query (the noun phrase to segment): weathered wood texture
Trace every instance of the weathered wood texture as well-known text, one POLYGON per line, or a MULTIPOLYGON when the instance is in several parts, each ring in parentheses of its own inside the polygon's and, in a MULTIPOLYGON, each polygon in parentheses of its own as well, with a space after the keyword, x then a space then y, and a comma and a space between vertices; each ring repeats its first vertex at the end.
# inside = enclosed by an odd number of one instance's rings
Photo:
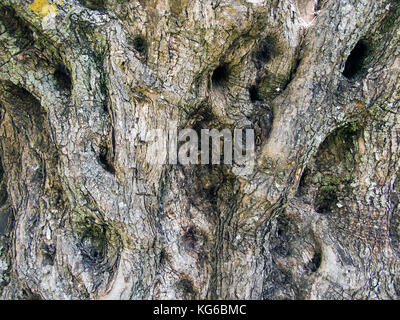
POLYGON ((398 299, 400 295, 399 130, 400 72, 400 2, 396 0, 246 0, 114 0, 94 1, 0 0, 0 296, 5 299, 41 298, 46 299, 348 299, 398 299), (146 134, 156 128, 167 129, 168 121, 177 121, 180 128, 240 128, 249 121, 257 136, 257 165, 252 175, 246 175, 228 165, 157 165, 146 162, 147 149, 146 134))

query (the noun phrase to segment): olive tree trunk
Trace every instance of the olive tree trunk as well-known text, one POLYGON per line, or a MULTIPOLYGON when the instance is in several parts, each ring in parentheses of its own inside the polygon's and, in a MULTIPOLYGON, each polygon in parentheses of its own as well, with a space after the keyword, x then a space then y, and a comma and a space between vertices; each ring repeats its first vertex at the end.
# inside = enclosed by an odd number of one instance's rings
POLYGON ((9 299, 400 299, 400 214, 399 210, 400 102, 400 3, 396 0, 80 0, 0 0, 0 298, 9 299), (169 125, 175 122, 180 129, 254 129, 256 160, 253 172, 244 172, 236 164, 157 164, 148 160, 152 156, 147 135, 157 128, 168 137, 169 125))

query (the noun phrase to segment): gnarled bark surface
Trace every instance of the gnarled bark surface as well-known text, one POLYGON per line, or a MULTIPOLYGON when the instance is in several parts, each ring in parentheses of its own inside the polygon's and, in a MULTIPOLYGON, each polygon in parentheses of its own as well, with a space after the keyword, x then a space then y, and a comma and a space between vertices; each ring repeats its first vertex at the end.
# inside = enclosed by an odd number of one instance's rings
POLYGON ((227 0, 101 0, 0 0, 0 296, 5 299, 39 298, 52 299, 398 299, 400 295, 399 131, 400 3, 396 0, 227 0), (145 136, 153 129, 163 129, 167 135, 169 121, 177 121, 179 128, 241 128, 249 124, 256 131, 256 168, 250 175, 231 165, 156 165, 145 161, 150 148, 145 136))

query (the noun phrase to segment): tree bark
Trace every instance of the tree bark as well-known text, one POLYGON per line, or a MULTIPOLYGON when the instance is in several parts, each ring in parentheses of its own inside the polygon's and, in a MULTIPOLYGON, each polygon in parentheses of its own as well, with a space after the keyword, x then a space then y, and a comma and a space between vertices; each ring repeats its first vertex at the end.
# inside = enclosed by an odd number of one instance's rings
POLYGON ((400 258, 399 167, 400 121, 398 113, 400 102, 400 4, 398 0, 225 0, 79 0, 0 0, 0 297, 4 299, 398 299, 400 295, 400 258), (252 174, 245 173, 233 165, 194 165, 148 163, 150 144, 145 137, 156 128, 168 136, 168 125, 174 120, 180 129, 230 129, 252 127, 256 136, 256 165, 252 174))

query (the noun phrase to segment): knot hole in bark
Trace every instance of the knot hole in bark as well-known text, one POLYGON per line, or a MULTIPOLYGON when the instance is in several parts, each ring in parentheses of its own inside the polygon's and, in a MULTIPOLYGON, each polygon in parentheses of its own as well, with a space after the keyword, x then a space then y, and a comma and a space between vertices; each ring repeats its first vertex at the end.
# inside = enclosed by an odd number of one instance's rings
POLYGON ((82 238, 81 242, 83 251, 86 257, 92 262, 99 262, 103 260, 105 256, 106 252, 106 248, 107 246, 105 233, 103 227, 99 226, 92 225, 91 227, 86 230, 82 238))
POLYGON ((212 78, 212 84, 213 88, 220 88, 220 87, 225 85, 229 77, 230 72, 229 67, 227 63, 222 63, 213 71, 212 78))
POLYGON ((347 59, 343 73, 343 76, 351 80, 362 73, 364 71, 366 59, 370 51, 370 48, 365 40, 360 40, 356 45, 352 51, 347 59))
POLYGON ((358 138, 361 134, 362 130, 358 123, 354 122, 339 128, 326 138, 321 145, 316 157, 316 167, 312 176, 308 170, 302 182, 303 191, 306 184, 310 186, 318 186, 318 190, 315 198, 314 205, 316 212, 323 214, 339 211, 339 202, 351 195, 352 189, 352 183, 355 179, 356 163, 358 147, 358 138))
POLYGON ((252 53, 251 59, 256 69, 256 78, 254 83, 248 88, 249 98, 252 103, 267 101, 271 101, 283 91, 284 91, 293 78, 297 70, 297 68, 300 62, 300 58, 297 55, 291 64, 290 72, 278 73, 275 70, 271 73, 271 66, 273 59, 279 56, 285 50, 285 46, 283 42, 279 40, 278 35, 274 34, 269 34, 260 41, 252 53))
POLYGON ((253 60, 257 69, 260 69, 263 65, 264 64, 268 63, 271 59, 275 57, 280 53, 281 49, 279 43, 277 39, 274 35, 269 35, 260 41, 256 49, 253 54, 253 60))
POLYGON ((315 251, 311 260, 307 263, 306 268, 312 273, 317 272, 321 265, 322 259, 322 253, 319 247, 317 247, 315 251))
POLYGON ((183 237, 183 241, 186 248, 189 249, 195 249, 196 245, 197 239, 196 231, 194 227, 190 227, 185 233, 183 237))
POLYGON ((56 251, 56 247, 52 244, 50 244, 42 243, 41 248, 41 250, 43 258, 43 265, 48 265, 53 266, 54 264, 55 257, 56 251))
POLYGON ((64 90, 71 91, 72 87, 72 83, 71 76, 69 71, 64 64, 60 63, 58 63, 55 68, 54 74, 53 74, 59 88, 59 89, 64 90))
POLYGON ((112 147, 110 144, 106 139, 101 143, 99 152, 98 159, 102 167, 107 171, 112 174, 115 174, 116 171, 114 165, 114 146, 115 144, 113 131, 111 137, 111 141, 112 147))
POLYGON ((185 299, 194 299, 195 293, 195 292, 192 281, 186 278, 182 278, 177 284, 177 288, 181 291, 184 298, 185 299))
POLYGON ((147 41, 144 36, 140 35, 136 35, 131 41, 131 44, 133 47, 139 54, 144 55, 147 53, 148 45, 147 41))
POLYGON ((250 101, 254 103, 261 100, 258 93, 258 86, 254 85, 252 85, 249 89, 249 93, 250 101))
POLYGON ((118 258, 121 244, 121 240, 119 235, 113 227, 100 221, 96 221, 91 217, 77 217, 73 225, 73 229, 79 241, 79 246, 85 258, 86 263, 96 265, 98 268, 103 263, 113 264, 118 258))

